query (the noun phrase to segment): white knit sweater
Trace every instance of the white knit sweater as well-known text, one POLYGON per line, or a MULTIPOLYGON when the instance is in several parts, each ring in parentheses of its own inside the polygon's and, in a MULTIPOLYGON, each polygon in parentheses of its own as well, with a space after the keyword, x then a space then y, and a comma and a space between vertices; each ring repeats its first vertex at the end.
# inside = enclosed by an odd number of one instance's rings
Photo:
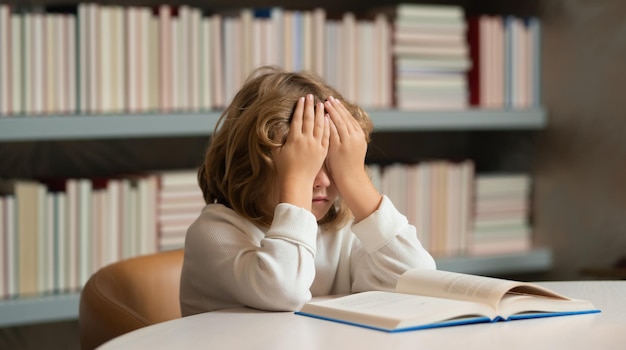
POLYGON ((359 223, 348 225, 337 232, 326 232, 319 230, 314 214, 304 209, 283 202, 276 207, 273 223, 269 229, 262 229, 220 204, 207 204, 198 218, 188 229, 185 244, 185 255, 180 288, 180 301, 183 316, 225 308, 245 306, 266 310, 287 311, 297 310, 313 296, 350 293, 368 290, 393 290, 398 276, 408 269, 416 267, 435 269, 435 262, 418 240, 415 227, 409 224, 405 216, 399 213, 387 197, 384 197, 377 211, 359 223))

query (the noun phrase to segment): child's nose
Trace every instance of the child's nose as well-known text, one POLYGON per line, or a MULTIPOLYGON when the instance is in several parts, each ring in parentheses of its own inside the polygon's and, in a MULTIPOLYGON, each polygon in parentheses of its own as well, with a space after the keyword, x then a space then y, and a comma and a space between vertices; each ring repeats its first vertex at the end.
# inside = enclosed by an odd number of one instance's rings
POLYGON ((330 186, 330 178, 327 173, 325 169, 325 167, 322 167, 318 173, 315 178, 314 185, 315 188, 327 187, 330 186))

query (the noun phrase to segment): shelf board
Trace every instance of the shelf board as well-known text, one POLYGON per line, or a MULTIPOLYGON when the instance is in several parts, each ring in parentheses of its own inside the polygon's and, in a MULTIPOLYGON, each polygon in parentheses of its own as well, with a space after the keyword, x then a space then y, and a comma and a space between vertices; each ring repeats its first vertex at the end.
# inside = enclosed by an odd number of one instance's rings
POLYGON ((537 130, 545 128, 547 124, 546 112, 543 108, 523 110, 506 110, 474 109, 451 111, 409 111, 387 110, 372 110, 368 112, 374 124, 375 132, 392 131, 433 131, 456 130, 537 130))
POLYGON ((482 256, 462 257, 464 256, 440 258, 435 259, 437 264, 437 268, 442 270, 481 275, 495 275, 536 272, 547 271, 552 265, 552 256, 551 251, 547 248, 536 248, 528 252, 509 254, 482 256))
MULTIPOLYGON (((0 300, 0 327, 5 327, 66 320, 77 319, 79 306, 80 293, 70 293, 40 297, 18 299, 0 300)), ((547 271, 551 266, 552 260, 550 249, 542 248, 525 253, 478 257, 460 257, 436 259, 438 269, 459 272, 482 275, 523 272, 547 271)))
MULTIPOLYGON (((219 110, 203 113, 139 114, 83 115, 63 115, 0 117, 0 142, 97 139, 207 136, 211 134, 220 114, 219 110)), ((402 131, 467 130, 509 130, 522 129, 531 130, 544 128, 547 122, 545 110, 541 109, 521 110, 492 110, 470 109, 454 111, 418 111, 374 110, 368 111, 374 124, 375 132, 402 131)))
POLYGON ((18 326, 19 325, 41 323, 77 319, 78 315, 80 295, 79 293, 69 293, 65 294, 51 295, 41 297, 23 298, 4 300, 0 300, 0 327, 18 326))

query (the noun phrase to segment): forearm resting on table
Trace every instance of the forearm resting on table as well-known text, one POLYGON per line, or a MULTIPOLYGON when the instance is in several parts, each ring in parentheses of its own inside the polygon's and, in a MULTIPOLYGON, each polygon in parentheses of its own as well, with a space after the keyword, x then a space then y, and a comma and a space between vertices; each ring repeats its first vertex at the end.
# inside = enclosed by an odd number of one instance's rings
POLYGON ((358 175, 358 178, 354 178, 341 184, 341 194, 343 199, 353 213, 356 222, 363 220, 377 210, 382 200, 382 196, 373 185, 365 172, 358 175))

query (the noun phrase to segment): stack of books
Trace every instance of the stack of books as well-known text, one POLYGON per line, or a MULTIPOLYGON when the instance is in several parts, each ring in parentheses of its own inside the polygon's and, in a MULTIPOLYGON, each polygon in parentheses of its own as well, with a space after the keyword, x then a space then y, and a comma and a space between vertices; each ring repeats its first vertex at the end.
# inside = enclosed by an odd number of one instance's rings
POLYGON ((398 109, 462 109, 468 106, 467 72, 471 65, 466 37, 467 25, 462 7, 451 5, 433 5, 401 4, 392 7, 388 12, 391 16, 393 27, 393 39, 392 50, 395 62, 395 101, 398 109))
POLYGON ((472 62, 472 67, 468 74, 470 89, 470 105, 481 108, 506 109, 518 109, 539 108, 541 103, 540 92, 540 63, 541 45, 540 38, 541 26, 539 21, 536 17, 522 18, 511 16, 494 16, 483 15, 468 18, 468 40, 472 62))
POLYGON ((492 175, 482 175, 476 179, 475 188, 475 196, 474 219, 468 246, 469 253, 473 255, 479 255, 511 253, 528 251, 531 247, 531 230, 529 222, 530 212, 530 204, 531 180, 529 175, 521 174, 496 174, 492 175))
POLYGON ((198 216, 204 205, 204 199, 198 185, 196 170, 182 170, 180 171, 168 171, 159 173, 159 186, 157 216, 157 234, 158 238, 157 243, 159 251, 178 249, 183 247, 187 229, 198 216))

